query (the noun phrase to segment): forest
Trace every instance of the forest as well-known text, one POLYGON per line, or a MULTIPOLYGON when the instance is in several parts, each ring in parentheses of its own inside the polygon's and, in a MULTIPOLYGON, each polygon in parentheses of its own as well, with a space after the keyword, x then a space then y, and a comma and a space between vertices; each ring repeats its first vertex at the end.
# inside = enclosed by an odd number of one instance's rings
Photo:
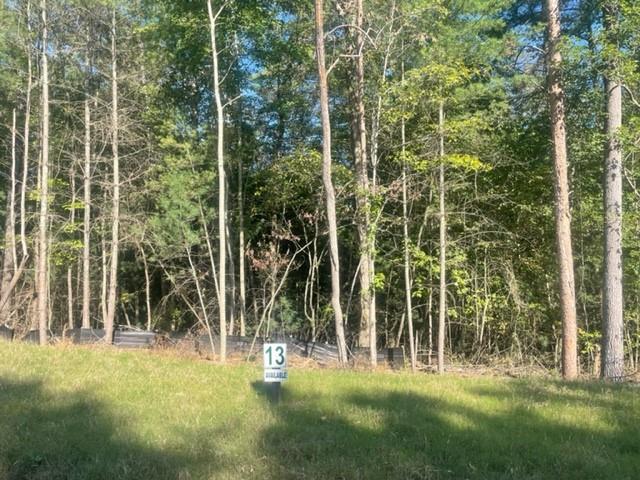
POLYGON ((220 339, 220 361, 226 360, 226 336, 287 336, 337 345, 341 364, 347 362, 356 346, 366 349, 374 366, 377 349, 402 346, 413 370, 432 361, 441 373, 452 360, 485 364, 505 360, 559 370, 567 380, 586 373, 617 381, 638 368, 640 357, 640 245, 640 168, 636 162, 640 147, 640 5, 631 0, 6 0, 0 6, 0 215, 1 226, 0 323, 24 334, 37 329, 40 340, 72 328, 103 328, 108 340, 119 327, 164 332, 205 332, 220 339))

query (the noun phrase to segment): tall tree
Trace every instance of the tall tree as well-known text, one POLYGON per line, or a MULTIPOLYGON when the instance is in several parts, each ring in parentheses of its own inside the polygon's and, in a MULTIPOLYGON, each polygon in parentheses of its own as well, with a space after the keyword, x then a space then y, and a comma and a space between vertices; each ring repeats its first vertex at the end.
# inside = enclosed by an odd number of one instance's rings
POLYGON ((439 154, 438 184, 439 194, 439 276, 439 306, 438 329, 437 343, 438 347, 437 356, 437 365, 438 373, 442 374, 445 370, 444 354, 445 346, 445 327, 447 308, 447 289, 446 282, 447 260, 447 228, 446 205, 445 160, 445 138, 444 129, 445 125, 444 108, 444 99, 441 99, 438 106, 438 132, 439 154))
POLYGON ((316 29, 315 38, 321 115, 322 129, 322 175, 329 232, 331 272, 331 301, 335 323, 336 339, 338 348, 339 362, 344 365, 347 360, 347 353, 342 309, 340 299, 340 262, 338 246, 335 194, 332 178, 331 126, 330 122, 328 80, 325 58, 324 33, 324 9, 323 0, 315 0, 315 25, 316 29))
POLYGON ((556 254, 559 276, 558 280, 563 334, 562 364, 563 378, 574 379, 577 375, 577 326, 571 224, 571 211, 569 195, 568 162, 567 157, 564 94, 561 79, 561 64, 562 60, 560 50, 561 28, 559 0, 547 0, 545 5, 548 20, 547 31, 547 81, 554 168, 556 240, 557 250, 556 254))
POLYGON ((218 280, 218 300, 220 324, 220 358, 221 362, 226 362, 226 337, 227 333, 226 318, 227 313, 226 304, 226 277, 227 247, 226 243, 227 233, 226 188, 226 180, 224 158, 224 114, 221 96, 220 79, 218 62, 217 33, 218 20, 226 5, 222 4, 214 14, 211 0, 207 0, 207 4, 209 20, 212 62, 213 66, 213 84, 216 112, 217 140, 216 144, 218 175, 218 233, 219 241, 218 245, 219 251, 218 280))
MULTIPOLYGON (((405 314, 407 322, 409 341, 410 362, 412 371, 416 372, 417 362, 414 338, 413 309, 412 294, 411 265, 411 259, 409 229, 408 195, 407 176, 406 141, 406 128, 404 116, 401 119, 401 141, 402 163, 402 202, 403 224, 403 263, 405 302, 405 314)), ((402 62, 401 69, 402 78, 400 82, 404 83, 404 62, 402 62)))
POLYGON ((618 49, 618 37, 620 6, 618 0, 605 0, 604 5, 604 24, 607 47, 611 54, 605 75, 605 85, 607 100, 607 121, 606 125, 607 145, 604 172, 604 247, 603 304, 602 368, 600 373, 604 379, 621 380, 624 374, 623 298, 622 241, 622 224, 623 202, 622 192, 623 164, 622 145, 619 137, 622 125, 622 86, 616 66, 615 56, 618 49))
POLYGON ((116 36, 117 30, 116 6, 114 5, 112 10, 111 27, 111 94, 112 98, 111 111, 111 136, 112 158, 112 189, 111 250, 110 258, 109 279, 107 298, 107 313, 105 321, 105 341, 111 343, 113 336, 117 304, 118 274, 118 265, 120 240, 119 236, 120 216, 120 176, 119 153, 119 132, 120 128, 118 106, 119 93, 118 88, 118 57, 116 36))
POLYGON ((39 333, 39 343, 44 346, 47 342, 48 318, 49 265, 48 258, 48 215, 49 201, 48 197, 49 171, 49 139, 50 129, 49 106, 48 37, 47 8, 46 0, 41 0, 40 6, 41 10, 42 28, 41 75, 41 143, 39 196, 40 200, 38 244, 38 256, 36 268, 37 321, 39 333))
POLYGON ((11 162, 10 173, 9 194, 7 198, 7 210, 5 222, 5 236, 3 261, 2 270, 0 281, 0 324, 7 323, 11 314, 12 307, 11 296, 11 283, 12 278, 15 274, 16 263, 17 259, 15 231, 16 221, 15 205, 16 191, 16 139, 17 135, 16 122, 16 111, 14 107, 12 114, 11 135, 11 162))
POLYGON ((31 103, 31 95, 33 86, 32 57, 32 52, 31 47, 32 43, 31 16, 31 1, 27 0, 25 18, 25 22, 27 29, 26 40, 26 57, 27 63, 25 97, 24 126, 23 129, 23 153, 22 176, 20 195, 20 234, 23 258, 28 258, 28 253, 26 228, 27 222, 27 210, 26 206, 27 186, 29 171, 30 139, 31 103))
POLYGON ((82 283, 82 328, 91 328, 90 314, 91 294, 91 276, 90 272, 91 264, 91 186, 92 188, 91 176, 91 115, 89 94, 87 81, 84 103, 84 150, 83 183, 84 187, 83 196, 83 205, 84 209, 83 226, 82 283))
POLYGON ((354 156, 357 185, 356 195, 357 211, 357 225, 360 255, 359 266, 360 302, 360 323, 359 342, 360 346, 369 348, 371 365, 375 366, 377 362, 377 343, 374 293, 372 286, 372 273, 373 261, 372 257, 370 192, 368 168, 366 115, 365 106, 365 67, 364 57, 365 51, 364 13, 363 0, 355 0, 354 5, 355 11, 353 56, 354 60, 353 119, 352 123, 354 156))

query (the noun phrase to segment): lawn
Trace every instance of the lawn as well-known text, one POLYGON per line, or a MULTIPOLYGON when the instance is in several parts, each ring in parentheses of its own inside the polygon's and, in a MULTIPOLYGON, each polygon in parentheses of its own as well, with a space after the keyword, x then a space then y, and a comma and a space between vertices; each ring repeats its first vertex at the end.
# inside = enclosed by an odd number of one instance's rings
POLYGON ((0 479, 399 479, 640 479, 640 390, 636 387, 530 379, 465 378, 444 376, 292 369, 279 404, 272 403, 261 385, 261 370, 255 366, 222 366, 187 358, 174 358, 147 353, 0 343, 0 479))

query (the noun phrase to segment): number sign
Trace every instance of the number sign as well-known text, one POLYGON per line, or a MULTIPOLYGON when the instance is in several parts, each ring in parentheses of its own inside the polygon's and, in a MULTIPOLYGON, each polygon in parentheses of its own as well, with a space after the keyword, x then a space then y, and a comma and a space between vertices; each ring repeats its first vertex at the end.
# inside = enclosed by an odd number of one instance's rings
POLYGON ((266 343, 263 347, 264 371, 264 381, 269 383, 274 382, 282 382, 288 378, 287 365, 287 351, 285 343, 266 343))

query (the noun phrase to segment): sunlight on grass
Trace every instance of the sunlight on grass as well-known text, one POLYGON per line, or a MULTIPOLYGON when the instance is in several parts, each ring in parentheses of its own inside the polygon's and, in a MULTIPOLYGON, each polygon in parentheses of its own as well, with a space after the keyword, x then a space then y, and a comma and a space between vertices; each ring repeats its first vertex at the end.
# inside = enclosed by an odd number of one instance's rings
POLYGON ((261 370, 254 365, 222 366, 187 358, 164 357, 144 352, 123 352, 110 349, 50 348, 0 343, 0 478, 132 478, 202 479, 249 478, 371 478, 576 479, 595 478, 635 479, 640 468, 640 406, 637 388, 599 384, 565 384, 558 381, 502 379, 318 370, 293 370, 279 406, 269 402, 261 383, 261 370))

